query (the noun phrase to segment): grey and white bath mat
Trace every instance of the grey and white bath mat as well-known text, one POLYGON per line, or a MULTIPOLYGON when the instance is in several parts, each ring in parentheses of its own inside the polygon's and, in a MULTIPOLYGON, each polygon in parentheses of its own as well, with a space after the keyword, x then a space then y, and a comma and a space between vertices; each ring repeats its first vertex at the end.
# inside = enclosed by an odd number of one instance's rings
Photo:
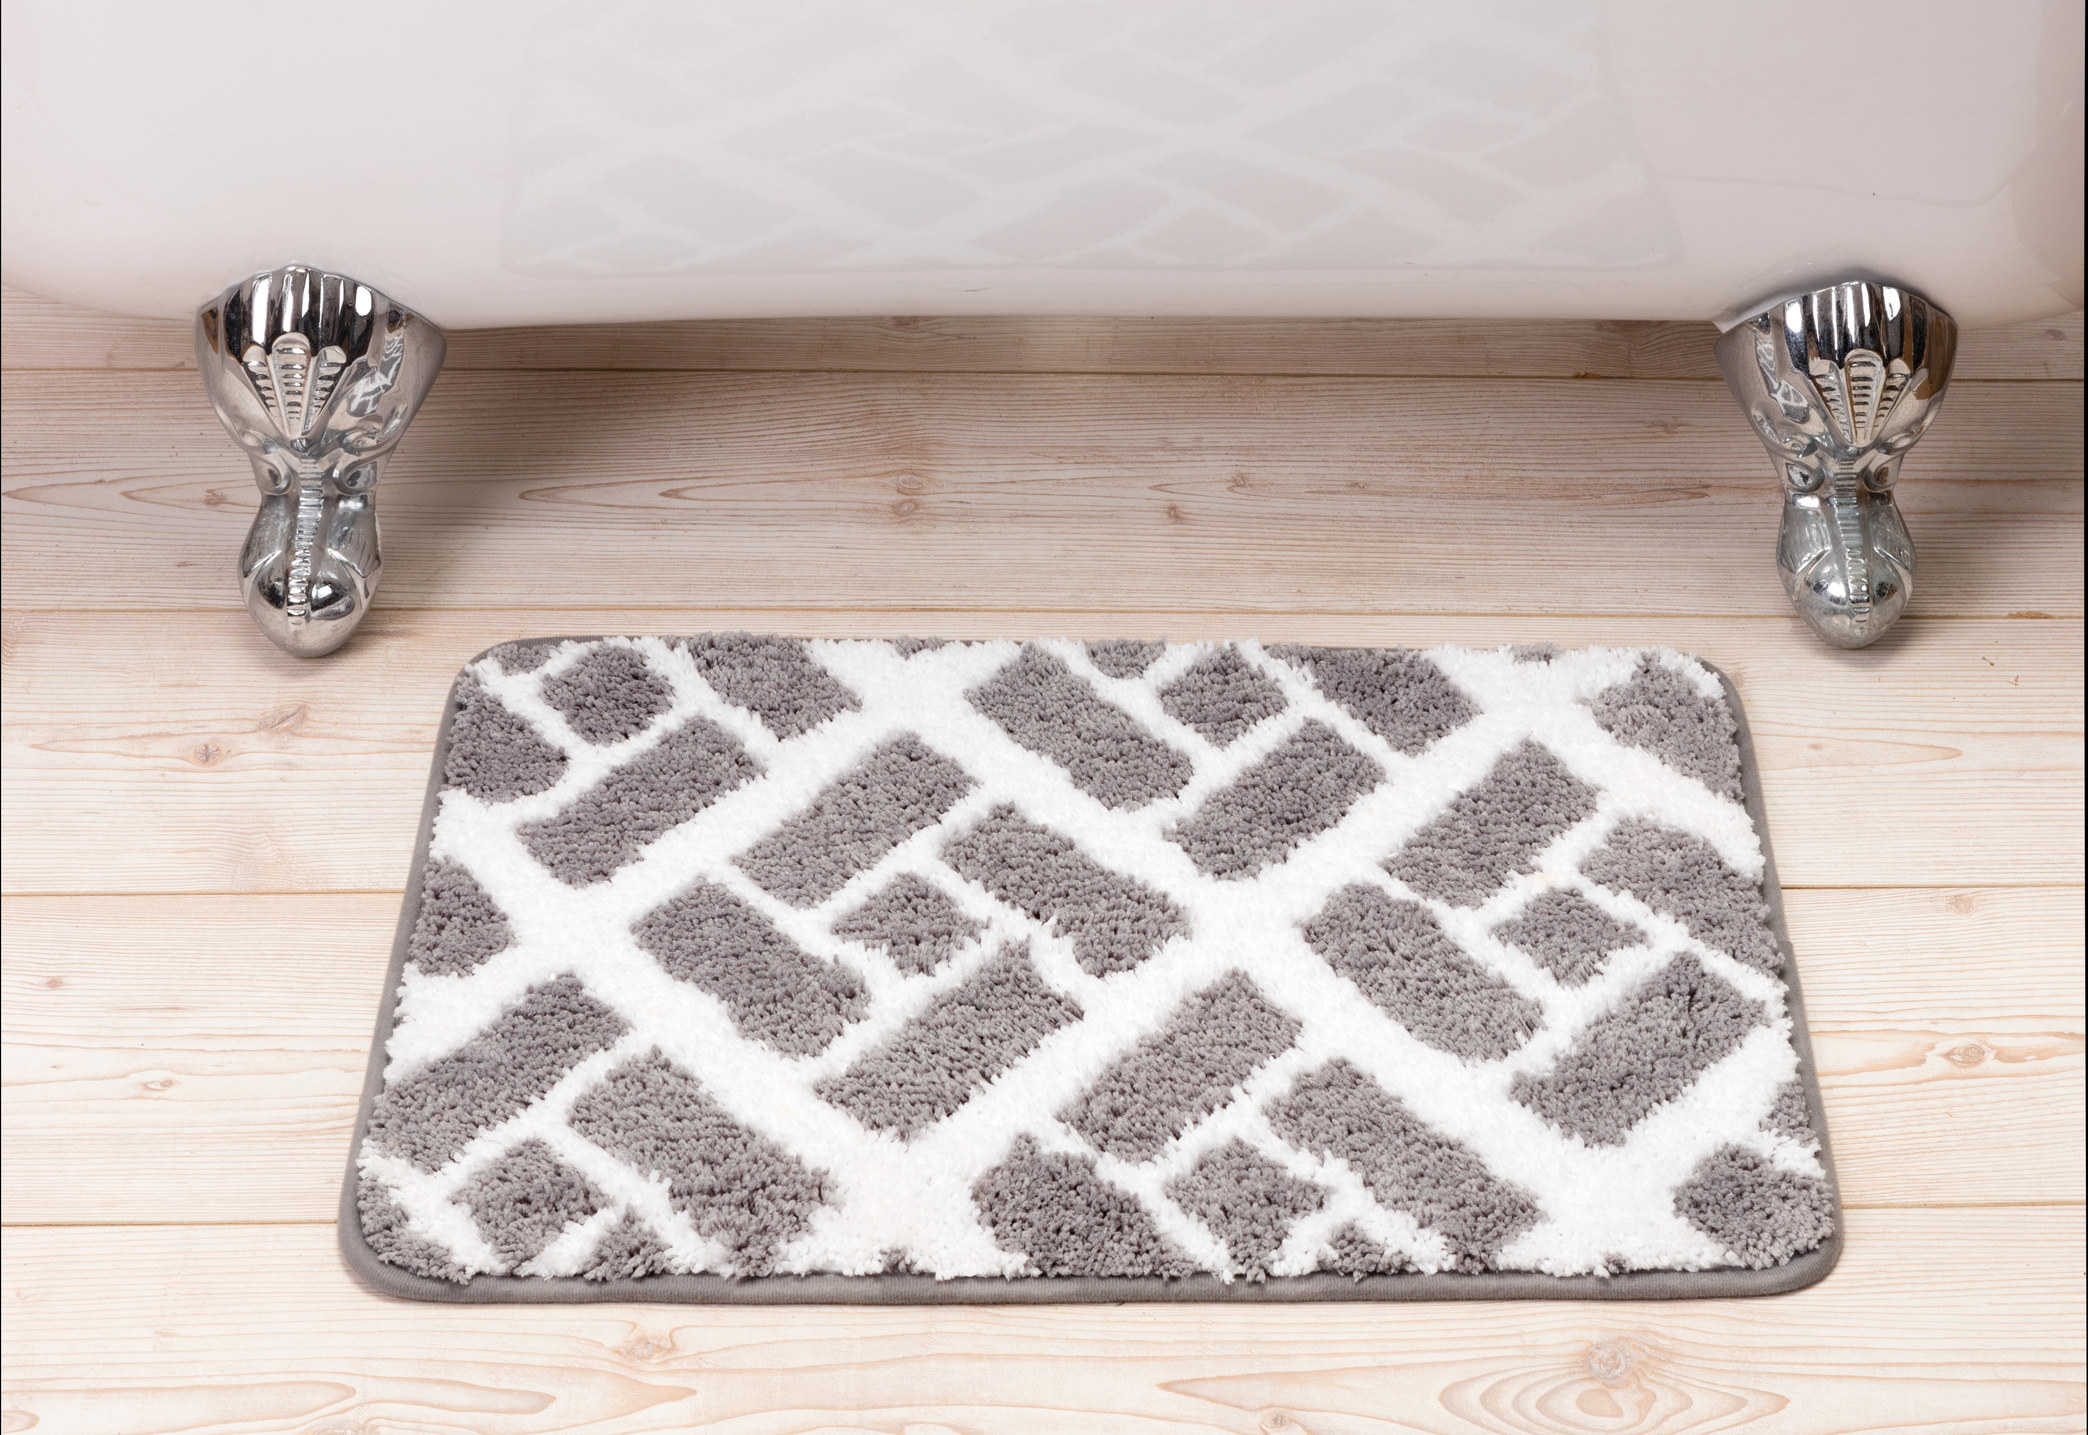
POLYGON ((1719 673, 1672 651, 1340 649, 1243 643, 822 641, 715 635, 511 643, 469 664, 447 712, 343 1199, 343 1245, 362 1276, 394 1294, 461 1300, 957 1301, 1715 1295, 1787 1290, 1824 1275, 1838 1251, 1838 1205, 1743 719, 1719 673))

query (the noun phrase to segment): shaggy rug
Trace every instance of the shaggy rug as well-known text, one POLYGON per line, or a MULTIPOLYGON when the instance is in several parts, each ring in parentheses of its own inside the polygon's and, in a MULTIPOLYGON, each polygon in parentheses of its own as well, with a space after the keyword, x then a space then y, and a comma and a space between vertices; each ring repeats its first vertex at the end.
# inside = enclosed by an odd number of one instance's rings
POLYGON ((354 1269, 386 1292, 456 1300, 951 1301, 1717 1295, 1787 1290, 1824 1275, 1838 1250, 1837 1200, 1740 706, 1715 669, 1667 650, 1333 648, 1245 643, 828 641, 716 634, 509 643, 466 666, 445 720, 344 1193, 342 1239, 354 1269))

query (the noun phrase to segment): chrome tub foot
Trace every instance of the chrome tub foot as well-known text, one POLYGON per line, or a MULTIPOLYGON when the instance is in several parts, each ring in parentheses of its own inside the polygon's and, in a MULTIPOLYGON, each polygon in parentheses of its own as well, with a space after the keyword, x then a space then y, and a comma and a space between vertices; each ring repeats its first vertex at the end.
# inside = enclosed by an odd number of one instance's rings
POLYGON ((441 367, 446 342, 439 328, 353 278, 294 265, 249 277, 197 312, 195 343, 199 368, 216 415, 249 458, 263 498, 240 557, 243 600, 259 627, 277 646, 297 656, 321 656, 343 645, 366 613, 382 571, 375 494, 378 479, 441 367))
POLYGON ((1773 305, 1737 324, 1717 341, 1717 355, 1725 378, 1778 469, 1785 493, 1777 563, 1788 596, 1809 627, 1833 645, 1857 649, 1876 641, 1898 619, 1911 594, 1916 567, 1915 550, 1892 493, 1901 460, 1922 436, 1948 389, 1957 333, 1953 318, 1912 291, 1868 282, 1846 282, 1773 305))

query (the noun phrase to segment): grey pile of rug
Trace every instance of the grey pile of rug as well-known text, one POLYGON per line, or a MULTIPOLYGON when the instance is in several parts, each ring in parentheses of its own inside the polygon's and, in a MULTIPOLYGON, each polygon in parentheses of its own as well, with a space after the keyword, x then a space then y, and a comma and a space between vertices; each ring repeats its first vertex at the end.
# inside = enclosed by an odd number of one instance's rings
POLYGON ((386 1291, 442 1299, 935 1300, 1295 1299, 1748 1293, 1790 1288, 1823 1275, 1838 1249, 1837 1205, 1739 706, 1715 670, 1667 650, 1351 649, 1245 643, 832 641, 717 635, 519 642, 474 659, 453 690, 344 1199, 344 1242, 357 1271, 386 1291))

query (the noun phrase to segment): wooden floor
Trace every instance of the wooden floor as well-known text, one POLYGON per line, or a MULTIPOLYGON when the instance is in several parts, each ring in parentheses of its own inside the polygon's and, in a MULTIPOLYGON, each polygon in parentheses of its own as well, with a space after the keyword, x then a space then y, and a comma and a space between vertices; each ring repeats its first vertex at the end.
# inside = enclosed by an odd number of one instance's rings
POLYGON ((2082 320, 1967 336, 1951 397, 1901 486, 1923 567, 1911 614, 1874 650, 1831 652, 1791 617, 1771 566, 1778 493, 1767 461, 1718 382, 1705 325, 857 319, 465 334, 382 488, 388 557, 379 608, 347 651, 313 663, 275 653, 238 607, 232 567, 255 492, 201 396, 184 329, 96 318, 7 294, 4 336, 4 1432, 633 1432, 1386 1435, 1390 1432, 2077 1431, 2084 1427, 2082 320), (1674 644, 1725 666, 1751 708, 1849 1214, 1846 1257, 1824 1284, 1788 1297, 1729 1303, 921 1310, 427 1307, 380 1299, 354 1284, 335 1250, 334 1204, 443 691, 469 654, 520 635, 712 629, 847 635, 1156 635, 1388 643, 1540 641, 1674 644))

